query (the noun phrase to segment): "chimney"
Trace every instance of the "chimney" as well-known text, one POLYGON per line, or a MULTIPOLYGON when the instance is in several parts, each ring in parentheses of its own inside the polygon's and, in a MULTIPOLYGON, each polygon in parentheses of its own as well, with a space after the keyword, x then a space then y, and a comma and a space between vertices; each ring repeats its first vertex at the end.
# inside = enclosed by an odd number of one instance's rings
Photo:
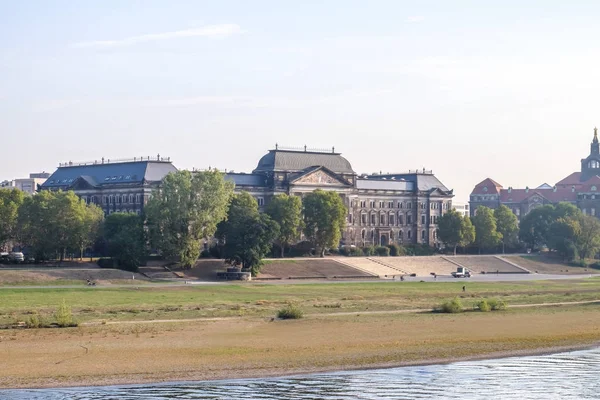
POLYGON ((557 192, 557 188, 555 185, 553 188, 553 192, 557 192))
POLYGON ((526 186, 525 191, 527 194, 529 192, 529 188, 530 187, 526 186))
POLYGON ((509 187, 508 189, 508 193, 511 193, 512 191, 512 187, 509 187))

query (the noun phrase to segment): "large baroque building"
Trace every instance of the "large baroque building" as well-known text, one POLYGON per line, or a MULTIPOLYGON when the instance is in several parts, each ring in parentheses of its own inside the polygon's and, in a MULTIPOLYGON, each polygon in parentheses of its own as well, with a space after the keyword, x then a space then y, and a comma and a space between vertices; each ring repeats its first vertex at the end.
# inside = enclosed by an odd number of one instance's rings
POLYGON ((477 207, 482 206, 494 208, 504 205, 511 209, 516 216, 520 219, 536 207, 547 204, 555 204, 561 202, 566 202, 576 205, 585 214, 600 216, 600 166, 600 145, 596 128, 595 127, 589 155, 581 161, 581 169, 568 175, 553 186, 546 184, 533 188, 516 189, 511 187, 505 188, 493 179, 487 178, 475 186, 470 196, 470 211, 472 217, 476 212, 477 207))
POLYGON ((153 189, 158 187, 164 177, 169 173, 177 170, 168 158, 163 158, 159 155, 153 158, 148 157, 123 160, 104 160, 82 163, 70 163, 59 164, 58 168, 41 186, 41 190, 72 190, 80 197, 88 203, 96 204, 104 210, 105 214, 110 214, 114 212, 128 212, 140 214, 153 189))
POLYGON ((359 246, 368 245, 385 245, 391 243, 421 243, 438 246, 437 231, 438 218, 452 207, 453 192, 446 187, 429 171, 423 170, 394 174, 358 175, 353 169, 349 161, 336 152, 334 148, 330 151, 302 149, 285 149, 277 146, 260 159, 256 168, 250 173, 229 173, 226 177, 236 183, 236 191, 247 191, 257 199, 259 206, 264 207, 275 196, 283 193, 300 197, 317 189, 339 192, 348 210, 346 229, 342 232, 342 244, 359 246))
MULTIPOLYGON (((347 224, 342 234, 342 244, 359 246, 395 243, 420 243, 438 246, 437 223, 439 217, 452 208, 453 193, 436 178, 431 171, 421 170, 395 174, 359 175, 354 171, 349 161, 334 150, 284 149, 277 146, 260 159, 256 168, 250 173, 227 173, 225 178, 235 183, 236 192, 246 191, 256 198, 262 210, 273 197, 283 193, 300 197, 317 189, 334 191, 340 195, 348 209, 347 224)), ((107 214, 120 211, 140 213, 152 192, 167 174, 177 170, 169 160, 158 157, 128 160, 105 160, 76 164, 71 163, 61 164, 42 186, 42 190, 72 190, 87 202, 99 205, 107 214)))

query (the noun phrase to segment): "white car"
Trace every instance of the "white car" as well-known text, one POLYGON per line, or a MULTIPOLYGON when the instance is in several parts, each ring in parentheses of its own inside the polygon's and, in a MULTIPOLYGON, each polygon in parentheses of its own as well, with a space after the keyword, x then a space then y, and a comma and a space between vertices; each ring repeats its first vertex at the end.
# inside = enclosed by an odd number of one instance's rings
POLYGON ((21 263, 24 262, 24 254, 21 252, 11 252, 8 256, 9 259, 13 262, 21 263))

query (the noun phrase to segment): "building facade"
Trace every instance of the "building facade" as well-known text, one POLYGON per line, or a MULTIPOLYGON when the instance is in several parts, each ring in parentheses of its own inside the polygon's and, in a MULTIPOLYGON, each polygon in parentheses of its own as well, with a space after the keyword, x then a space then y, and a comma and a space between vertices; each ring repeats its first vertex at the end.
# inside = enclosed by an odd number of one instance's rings
POLYGON ((158 187, 165 176, 169 173, 177 170, 168 158, 154 157, 138 158, 123 160, 105 160, 82 163, 70 163, 60 164, 58 168, 41 186, 40 190, 72 190, 81 198, 89 204, 95 204, 103 209, 106 215, 116 212, 127 212, 140 214, 154 188, 158 187))
POLYGON ((225 177, 236 184, 236 191, 246 191, 255 197, 262 209, 275 196, 282 193, 301 197, 317 189, 334 191, 341 196, 348 210, 346 229, 342 233, 342 244, 356 246, 419 243, 435 246, 439 244, 437 236, 437 220, 447 210, 452 208, 453 192, 444 186, 431 172, 426 170, 395 174, 359 175, 353 170, 351 164, 335 150, 284 149, 277 146, 260 159, 257 166, 250 174, 240 173, 228 173, 225 177))
POLYGON ((584 214, 599 216, 600 210, 600 167, 600 145, 596 128, 595 127, 589 155, 581 160, 581 170, 572 173, 552 186, 545 183, 535 188, 516 189, 511 187, 505 188, 494 180, 487 178, 475 186, 470 196, 470 210, 471 216, 475 215, 477 207, 482 206, 494 208, 504 205, 511 209, 516 216, 520 219, 535 208, 547 204, 555 204, 561 202, 571 203, 581 209, 584 214))
MULTIPOLYGON (((224 178, 235 183, 235 192, 245 191, 255 197, 261 210, 277 195, 286 194, 301 197, 317 189, 336 192, 341 196, 348 210, 346 227, 342 233, 342 244, 355 246, 418 243, 438 246, 437 225, 439 217, 452 208, 453 192, 446 187, 429 171, 423 170, 397 174, 359 175, 354 171, 350 162, 334 150, 282 149, 277 146, 260 159, 255 169, 250 173, 226 173, 224 178)), ((167 174, 177 170, 169 159, 163 159, 159 156, 153 159, 107 160, 76 164, 71 163, 61 164, 42 186, 41 190, 72 190, 88 203, 98 204, 107 215, 114 212, 129 212, 140 213, 152 192, 167 174)))

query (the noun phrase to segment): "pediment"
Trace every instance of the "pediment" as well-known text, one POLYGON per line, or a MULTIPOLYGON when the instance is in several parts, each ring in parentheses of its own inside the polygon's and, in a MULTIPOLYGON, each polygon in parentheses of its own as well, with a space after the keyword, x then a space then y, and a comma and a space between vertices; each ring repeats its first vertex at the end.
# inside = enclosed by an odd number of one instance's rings
POLYGON ((351 186, 351 184, 343 178, 325 168, 322 167, 315 170, 310 171, 302 174, 290 182, 295 185, 303 185, 326 186, 351 186))

